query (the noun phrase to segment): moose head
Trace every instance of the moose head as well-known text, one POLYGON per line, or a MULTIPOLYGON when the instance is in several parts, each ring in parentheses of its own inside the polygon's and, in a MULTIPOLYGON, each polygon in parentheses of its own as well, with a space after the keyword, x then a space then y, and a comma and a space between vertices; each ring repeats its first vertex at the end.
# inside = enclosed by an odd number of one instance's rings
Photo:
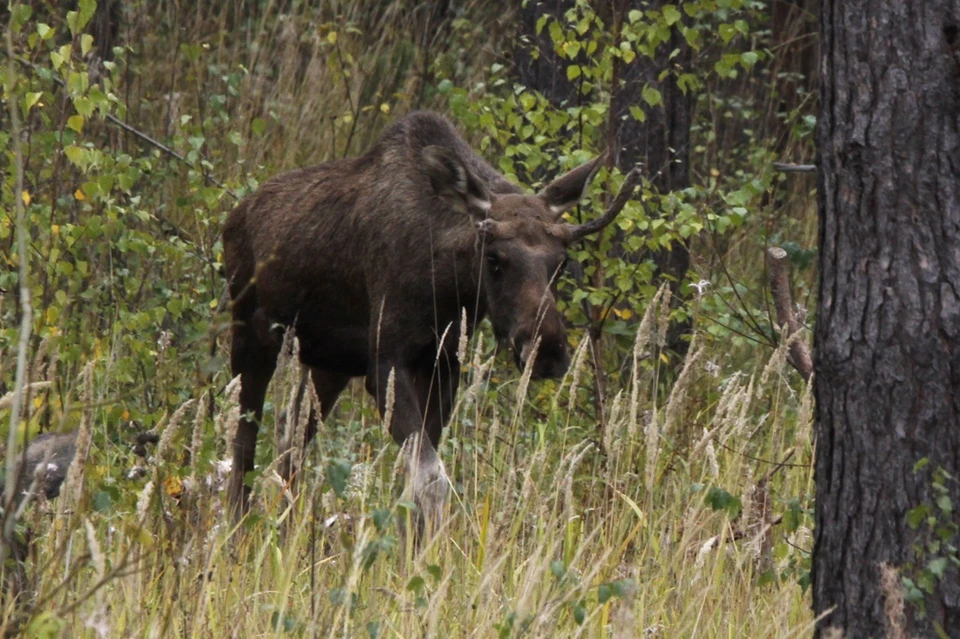
POLYGON ((639 181, 639 172, 635 170, 630 173, 613 205, 602 217, 583 224, 570 224, 562 221, 563 213, 575 207, 585 194, 591 180, 604 158, 603 154, 557 178, 537 194, 495 194, 448 148, 428 145, 422 152, 423 165, 435 192, 454 209, 472 217, 476 226, 482 295, 496 336, 511 347, 518 368, 524 369, 532 356, 532 377, 537 378, 558 378, 564 375, 570 363, 564 319, 556 306, 557 282, 565 267, 569 247, 581 239, 606 227, 618 215, 639 181))

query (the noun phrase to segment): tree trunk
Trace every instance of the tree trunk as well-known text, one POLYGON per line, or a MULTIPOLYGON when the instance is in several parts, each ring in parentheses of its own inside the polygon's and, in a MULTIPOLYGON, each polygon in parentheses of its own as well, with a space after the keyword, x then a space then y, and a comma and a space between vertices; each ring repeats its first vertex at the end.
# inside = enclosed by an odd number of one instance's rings
POLYGON ((771 107, 767 119, 768 130, 775 135, 775 145, 779 160, 803 162, 810 159, 802 157, 792 158, 785 155, 792 128, 784 125, 783 116, 802 105, 805 113, 815 113, 816 106, 813 101, 803 102, 807 93, 815 89, 817 78, 816 0, 774 0, 771 4, 771 23, 772 47, 775 52, 775 59, 771 67, 774 94, 777 98, 771 101, 771 107))
POLYGON ((906 603, 905 615, 896 613, 903 577, 916 580, 931 561, 957 553, 933 545, 938 536, 925 519, 908 526, 908 512, 924 506, 955 547, 960 545, 957 511, 960 507, 960 207, 960 9, 957 0, 821 0, 821 111, 819 122, 820 294, 816 332, 816 529, 813 560, 813 604, 816 615, 826 615, 817 627, 820 636, 837 627, 846 638, 893 636, 960 636, 960 581, 956 564, 949 563, 921 604, 906 603), (882 587, 881 565, 897 568, 900 578, 882 587), (938 484, 933 478, 939 468, 953 477, 938 484), (923 459, 929 460, 921 470, 914 467, 923 459))
MULTIPOLYGON (((692 93, 684 94, 678 86, 674 75, 659 79, 664 70, 672 68, 688 71, 692 63, 692 50, 678 29, 674 27, 669 41, 659 46, 653 59, 639 55, 627 65, 616 59, 614 75, 617 85, 612 88, 611 113, 612 132, 610 145, 616 163, 624 173, 638 163, 642 163, 654 189, 662 194, 690 187, 690 134, 693 112, 692 93), (644 85, 660 90, 663 104, 648 109, 642 98, 644 85), (639 122, 630 113, 630 105, 640 106, 646 110, 646 122, 639 122)), ((652 256, 657 268, 657 278, 670 277, 674 307, 682 305, 684 297, 679 289, 691 265, 687 241, 678 240, 667 250, 659 250, 652 256)), ((632 8, 662 10, 667 0, 614 0, 614 24, 619 24, 632 8)), ((691 327, 689 321, 671 325, 667 338, 669 349, 685 354, 688 343, 681 338, 689 333, 691 327)))
POLYGON ((550 16, 561 21, 565 13, 576 4, 571 0, 529 0, 521 5, 519 12, 519 40, 514 50, 516 70, 520 83, 543 94, 552 104, 559 108, 576 102, 578 94, 577 88, 567 77, 567 68, 571 62, 557 55, 546 27, 538 35, 535 27, 542 16, 550 16))

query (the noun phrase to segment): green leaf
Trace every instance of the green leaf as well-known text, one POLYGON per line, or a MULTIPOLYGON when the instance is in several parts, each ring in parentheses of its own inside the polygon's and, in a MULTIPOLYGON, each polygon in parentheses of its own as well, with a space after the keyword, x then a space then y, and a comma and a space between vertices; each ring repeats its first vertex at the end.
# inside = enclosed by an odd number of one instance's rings
POLYGON ((64 152, 68 159, 75 165, 84 171, 88 163, 88 151, 80 147, 72 145, 65 148, 64 152))
POLYGON ((418 593, 423 590, 425 585, 425 581, 422 576, 417 575, 410 579, 407 585, 407 590, 413 592, 418 593))
POLYGON ((32 7, 28 4, 16 4, 12 6, 11 17, 11 21, 14 33, 19 33, 21 30, 23 25, 29 20, 32 15, 32 7))
POLYGON ((613 590, 610 584, 601 584, 598 589, 598 603, 603 604, 607 602, 613 594, 613 590))
POLYGON ((92 47, 94 39, 92 35, 86 34, 81 35, 81 52, 82 56, 86 56, 88 54, 92 47))
POLYGON ((949 515, 951 514, 953 509, 952 502, 951 498, 947 495, 941 495, 937 500, 937 504, 940 509, 944 514, 949 515))
POLYGON ((677 22, 683 17, 674 5, 668 5, 663 6, 662 13, 666 24, 671 26, 677 22))
POLYGON ((726 511, 731 518, 738 516, 742 510, 742 503, 740 499, 732 495, 724 489, 717 487, 711 487, 706 497, 705 501, 713 510, 717 511, 721 510, 726 511))
POLYGON ((581 76, 582 71, 579 65, 570 65, 567 69, 567 78, 571 81, 575 80, 581 76))
POLYGON ((42 92, 30 92, 25 94, 21 101, 21 110, 25 118, 32 107, 37 104, 42 96, 42 92))
POLYGON ((549 23, 548 31, 555 48, 558 48, 564 40, 563 29, 558 21, 555 20, 549 23))
POLYGON ((636 592, 636 584, 631 578, 624 578, 611 584, 614 596, 622 599, 626 598, 636 592))
POLYGON ((252 131, 256 136, 262 135, 265 130, 266 126, 266 121, 261 118, 254 118, 251 124, 252 131))
POLYGON ((95 0, 80 0, 77 11, 71 11, 67 13, 67 23, 72 36, 75 37, 82 32, 84 28, 93 16, 95 12, 97 4, 95 0))
POLYGON ((566 568, 564 562, 561 560, 553 560, 550 564, 551 571, 557 579, 562 579, 566 572, 566 568))
POLYGON ((85 122, 84 117, 80 115, 75 115, 68 118, 67 122, 67 126, 76 132, 81 133, 85 122))
POLYGON ((720 36, 724 43, 729 43, 730 40, 737 35, 737 31, 733 25, 725 23, 719 25, 718 30, 720 36))
POLYGON ((86 117, 90 117, 93 113, 95 107, 89 99, 85 97, 79 97, 74 100, 74 106, 79 114, 86 117))
POLYGON ((662 103, 662 96, 659 90, 648 85, 642 89, 642 98, 649 106, 654 107, 662 103))
POLYGON ((330 462, 327 466, 325 472, 325 477, 337 496, 342 497, 345 492, 350 475, 352 467, 350 462, 338 459, 330 462))
POLYGON ((572 609, 573 615, 575 620, 578 625, 582 625, 585 620, 586 614, 586 610, 582 602, 579 602, 574 605, 572 609))
POLYGON ((944 557, 937 557, 929 562, 926 567, 929 572, 938 579, 943 579, 945 573, 949 565, 948 559, 944 557))
POLYGON ((757 62, 759 57, 757 53, 753 51, 746 51, 741 56, 741 62, 746 69, 751 69, 757 62))
POLYGON ((916 530, 924 520, 928 514, 929 508, 926 504, 922 504, 908 511, 906 518, 908 524, 912 529, 916 530))

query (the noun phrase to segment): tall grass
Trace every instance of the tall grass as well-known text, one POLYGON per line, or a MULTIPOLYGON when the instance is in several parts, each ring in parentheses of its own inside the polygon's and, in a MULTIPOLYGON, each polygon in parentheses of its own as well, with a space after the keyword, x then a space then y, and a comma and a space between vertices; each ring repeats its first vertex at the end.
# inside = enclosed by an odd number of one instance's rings
MULTIPOLYGON (((40 503, 29 520, 36 536, 26 603, 6 605, 7 624, 33 605, 28 634, 59 627, 68 636, 259 636, 293 634, 307 636, 613 636, 794 636, 809 631, 808 602, 795 580, 766 579, 765 571, 781 572, 810 545, 809 531, 802 526, 788 534, 775 516, 786 509, 778 500, 811 490, 809 396, 793 394, 780 352, 764 368, 720 379, 703 371, 709 349, 693 347, 673 388, 665 394, 654 386, 660 362, 656 332, 639 333, 637 373, 626 390, 610 402, 604 442, 594 440, 575 403, 584 358, 578 356, 563 382, 533 385, 522 395, 523 384, 495 381, 500 371, 479 337, 469 348, 459 400, 441 451, 454 488, 440 529, 420 542, 404 532, 411 505, 403 501, 400 454, 357 389, 350 391, 308 452, 294 490, 280 482, 270 463, 256 482, 253 513, 236 527, 227 516, 215 469, 182 484, 180 477, 190 475, 172 453, 195 441, 185 424, 190 402, 178 408, 167 423, 135 509, 98 512, 87 490, 63 496, 56 508, 40 503), (719 508, 706 496, 717 487, 742 500, 742 509, 719 508), (794 451, 787 466, 777 465, 786 447, 794 451)), ((234 393, 225 393, 214 417, 228 433, 237 417, 234 393)), ((292 416, 298 379, 278 374, 276 392, 292 416)))

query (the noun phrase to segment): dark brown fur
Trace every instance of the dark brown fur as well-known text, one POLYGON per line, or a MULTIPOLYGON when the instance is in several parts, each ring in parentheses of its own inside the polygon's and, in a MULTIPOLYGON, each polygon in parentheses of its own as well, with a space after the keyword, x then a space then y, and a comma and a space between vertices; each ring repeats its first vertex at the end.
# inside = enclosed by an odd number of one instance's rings
POLYGON ((253 469, 257 433, 266 389, 272 376, 285 327, 294 326, 303 363, 310 368, 324 417, 350 378, 363 376, 383 415, 388 377, 393 369, 395 396, 391 432, 399 444, 415 433, 426 432, 434 455, 458 385, 459 369, 456 353, 462 309, 466 309, 469 328, 488 315, 498 336, 509 343, 522 366, 540 340, 532 371, 537 378, 562 376, 568 365, 566 331, 554 297, 554 286, 569 243, 581 237, 576 228, 558 222, 559 215, 579 200, 600 158, 569 172, 538 195, 525 194, 476 155, 443 117, 432 113, 414 113, 393 124, 366 155, 281 174, 266 182, 232 211, 224 229, 224 249, 234 320, 231 365, 235 375, 241 375, 241 410, 255 419, 241 418, 235 441, 231 496, 245 506, 244 473, 253 469))

